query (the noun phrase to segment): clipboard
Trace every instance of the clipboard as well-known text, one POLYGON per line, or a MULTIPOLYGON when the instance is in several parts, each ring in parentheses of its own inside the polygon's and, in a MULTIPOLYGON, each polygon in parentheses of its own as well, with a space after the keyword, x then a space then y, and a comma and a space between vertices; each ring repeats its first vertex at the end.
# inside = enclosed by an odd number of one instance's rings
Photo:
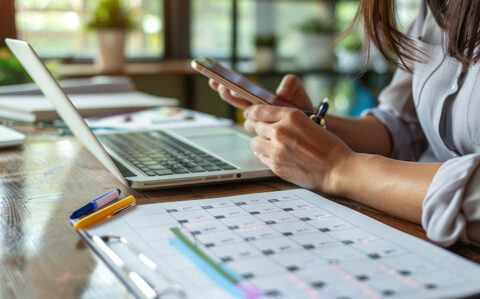
MULTIPOLYGON (((170 294, 182 299, 186 296, 182 285, 175 282, 164 274, 156 270, 152 270, 162 276, 165 282, 168 287, 159 289, 153 285, 145 278, 134 270, 130 270, 121 257, 116 254, 109 246, 109 242, 113 240, 119 241, 135 254, 143 254, 131 244, 124 238, 120 236, 92 236, 85 230, 81 229, 76 231, 95 253, 122 282, 136 298, 160 298, 166 294, 170 294)), ((143 255, 143 258, 139 258, 139 262, 143 262, 147 268, 149 263, 151 267, 157 266, 152 260, 145 255, 143 255)))

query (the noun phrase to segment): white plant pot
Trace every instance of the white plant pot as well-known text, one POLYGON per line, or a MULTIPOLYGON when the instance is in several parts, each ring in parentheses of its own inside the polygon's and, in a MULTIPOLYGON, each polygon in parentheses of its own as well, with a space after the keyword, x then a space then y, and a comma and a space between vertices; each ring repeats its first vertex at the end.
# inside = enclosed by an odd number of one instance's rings
POLYGON ((335 39, 335 36, 327 34, 299 34, 296 49, 295 62, 300 69, 329 69, 333 67, 334 58, 333 47, 333 43, 335 39))
POLYGON ((265 71, 272 70, 274 66, 275 60, 275 54, 273 49, 268 47, 260 47, 258 48, 257 48, 254 56, 254 60, 255 66, 257 71, 265 71))
POLYGON ((120 73, 124 70, 125 58, 124 51, 125 47, 126 31, 125 29, 101 29, 97 31, 98 50, 98 54, 95 62, 96 66, 102 73, 107 74, 111 74, 120 73))

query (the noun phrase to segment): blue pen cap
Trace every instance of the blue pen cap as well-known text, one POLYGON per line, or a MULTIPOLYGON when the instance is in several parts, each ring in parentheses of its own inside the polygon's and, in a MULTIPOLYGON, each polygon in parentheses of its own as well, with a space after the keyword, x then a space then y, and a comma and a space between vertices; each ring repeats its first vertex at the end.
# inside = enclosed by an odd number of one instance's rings
POLYGON ((71 214, 70 219, 76 219, 88 214, 94 211, 94 205, 93 203, 89 203, 75 211, 71 214))

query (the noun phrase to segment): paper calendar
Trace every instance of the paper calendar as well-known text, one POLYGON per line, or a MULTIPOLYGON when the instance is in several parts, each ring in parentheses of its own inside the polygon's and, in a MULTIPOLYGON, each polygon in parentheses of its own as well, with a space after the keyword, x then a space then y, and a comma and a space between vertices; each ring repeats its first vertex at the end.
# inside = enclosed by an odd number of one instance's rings
MULTIPOLYGON (((82 233, 86 239, 127 285, 131 286, 132 280, 129 273, 134 272, 155 291, 151 297, 163 292, 162 298, 177 298, 178 293, 168 291, 168 286, 173 283, 181 287, 187 298, 426 298, 459 297, 480 293, 480 266, 436 246, 403 233, 368 217, 304 189, 287 190, 211 199, 143 205, 135 207, 123 215, 113 218, 82 233), (123 236, 135 250, 130 250, 120 243, 111 242, 107 245, 123 262, 124 271, 119 271, 109 255, 91 241, 94 236, 123 236), (155 264, 157 268, 145 267, 149 263, 139 261, 136 252, 140 252, 155 264), (180 234, 174 234, 173 229, 177 229, 180 234)), ((132 288, 137 296, 150 297, 148 292, 138 292, 139 286, 132 288)))

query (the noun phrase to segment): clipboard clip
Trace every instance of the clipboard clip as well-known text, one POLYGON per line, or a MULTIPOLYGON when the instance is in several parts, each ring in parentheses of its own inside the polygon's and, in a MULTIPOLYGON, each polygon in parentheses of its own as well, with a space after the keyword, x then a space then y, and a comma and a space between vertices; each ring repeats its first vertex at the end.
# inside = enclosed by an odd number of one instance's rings
POLYGON ((91 238, 92 240, 125 275, 130 280, 140 293, 144 295, 147 298, 160 298, 164 295, 171 293, 183 298, 186 296, 183 286, 177 283, 160 271, 158 265, 151 259, 141 252, 125 238, 121 236, 113 236, 107 235, 101 236, 96 235, 91 238), (139 274, 136 272, 129 269, 128 268, 123 260, 111 249, 109 244, 113 242, 117 242, 124 245, 137 257, 140 262, 146 266, 153 272, 161 276, 168 286, 165 287, 155 287, 139 274))

